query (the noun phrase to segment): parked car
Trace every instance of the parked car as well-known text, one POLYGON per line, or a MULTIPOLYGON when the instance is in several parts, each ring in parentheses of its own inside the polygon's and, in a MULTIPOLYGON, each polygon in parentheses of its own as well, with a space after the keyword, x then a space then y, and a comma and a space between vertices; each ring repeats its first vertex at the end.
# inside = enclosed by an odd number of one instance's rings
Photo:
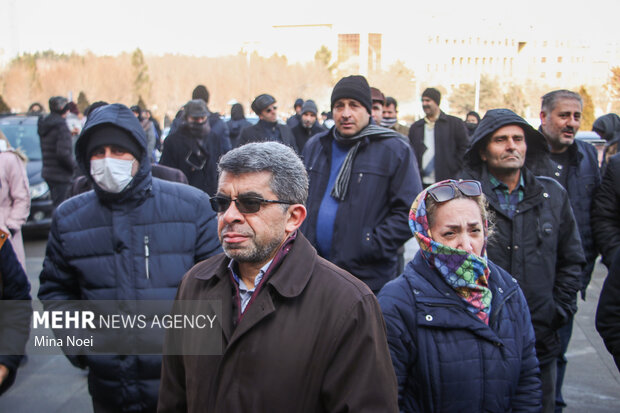
POLYGON ((46 232, 50 229, 52 213, 54 209, 48 185, 41 176, 42 160, 40 142, 40 138, 37 131, 38 116, 16 115, 0 116, 0 128, 9 141, 12 147, 17 148, 26 154, 28 161, 26 166, 30 189, 31 203, 30 215, 22 228, 24 232, 46 232))
POLYGON ((596 132, 592 131, 578 131, 576 135, 576 139, 579 139, 583 141, 591 144, 597 149, 598 155, 599 167, 601 166, 606 145, 607 141, 601 138, 596 132))

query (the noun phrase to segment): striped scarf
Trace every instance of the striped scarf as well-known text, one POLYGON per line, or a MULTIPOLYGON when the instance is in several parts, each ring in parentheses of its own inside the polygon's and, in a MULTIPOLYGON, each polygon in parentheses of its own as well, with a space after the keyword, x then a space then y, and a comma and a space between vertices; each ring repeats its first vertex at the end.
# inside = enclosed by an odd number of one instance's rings
POLYGON ((384 139, 394 137, 399 138, 399 134, 392 130, 372 124, 370 124, 359 132, 360 133, 352 137, 346 138, 341 136, 335 126, 333 129, 333 136, 336 142, 342 146, 351 146, 339 171, 332 191, 331 196, 340 201, 344 200, 348 191, 348 188, 352 173, 352 166, 362 141, 367 137, 372 140, 384 139))

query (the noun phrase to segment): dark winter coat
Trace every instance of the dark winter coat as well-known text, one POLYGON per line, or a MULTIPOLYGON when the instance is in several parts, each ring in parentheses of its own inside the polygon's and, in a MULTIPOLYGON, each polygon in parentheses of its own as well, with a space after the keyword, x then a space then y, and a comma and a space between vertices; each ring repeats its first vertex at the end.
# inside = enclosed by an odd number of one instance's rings
POLYGON ((297 152, 299 152, 293 134, 288 126, 277 123, 271 123, 260 119, 257 124, 244 128, 241 132, 239 139, 238 146, 252 142, 277 141, 293 148, 297 152))
POLYGON ((399 408, 406 412, 539 412, 541 407, 541 384, 534 344, 535 338, 526 301, 515 279, 502 269, 489 261, 489 287, 493 294, 489 325, 485 324, 468 310, 465 303, 419 253, 407 266, 403 275, 385 285, 378 296, 387 327, 388 340, 399 387, 399 408))
MULTIPOLYGON (((127 130, 138 142, 143 150, 138 171, 127 188, 118 194, 106 193, 96 185, 94 190, 69 199, 55 211, 40 279, 39 299, 47 300, 172 300, 183 274, 196 263, 222 251, 216 233, 216 218, 204 193, 189 186, 152 178, 144 131, 130 110, 114 103, 91 113, 76 146, 76 156, 83 170, 88 171, 85 153, 91 129, 100 124, 112 123, 127 130)), ((161 356, 86 356, 68 356, 73 365, 89 368, 89 391, 94 400, 117 411, 131 411, 154 410, 157 400, 161 363, 161 356)))
POLYGON ((239 324, 235 326, 236 313, 233 302, 237 289, 228 268, 230 260, 223 254, 196 265, 184 278, 177 295, 177 300, 216 300, 221 302, 222 356, 164 356, 158 412, 208 412, 212 413, 251 412, 397 412, 397 387, 385 334, 385 327, 376 298, 366 286, 348 273, 319 257, 308 241, 299 232, 290 251, 247 307, 239 324))
POLYGON ((252 126, 252 124, 244 118, 236 120, 232 119, 227 122, 227 126, 229 131, 231 146, 234 148, 240 146, 239 140, 242 130, 247 127, 252 126))
MULTIPOLYGON (((440 111, 440 115, 436 122, 434 127, 435 145, 435 181, 438 182, 442 180, 455 178, 460 170, 463 168, 463 156, 469 144, 469 139, 464 122, 460 119, 440 111)), ((420 176, 422 176, 422 158, 427 146, 424 141, 424 136, 425 120, 421 119, 412 124, 409 130, 409 139, 417 160, 420 176)))
MULTIPOLYGON (((365 137, 353 162, 351 180, 345 200, 340 202, 334 226, 330 261, 351 273, 366 283, 372 290, 377 291, 387 282, 397 275, 397 250, 412 236, 408 224, 408 215, 411 204, 422 188, 414 155, 407 143, 398 137, 373 140, 365 137)), ((301 228, 308 239, 315 245, 319 209, 328 184, 330 174, 333 128, 314 136, 307 142, 302 155, 309 177, 309 194, 307 202, 308 215, 301 228)))
POLYGON ((305 128, 301 122, 297 124, 293 129, 292 127, 292 132, 295 138, 296 144, 301 154, 305 145, 308 140, 313 136, 317 134, 326 130, 317 120, 310 128, 305 128))
POLYGON ((602 288, 596 314, 596 328, 603 340, 608 350, 614 358, 617 367, 620 371, 620 272, 620 252, 617 252, 609 268, 609 272, 602 288))
POLYGON ((4 307, 0 315, 0 348, 4 350, 0 354, 0 363, 8 368, 9 374, 2 383, 0 387, 0 395, 6 391, 14 382, 17 370, 23 357, 26 342, 28 341, 32 308, 31 304, 30 287, 26 274, 13 249, 7 233, 0 231, 0 300, 22 300, 8 307, 4 307))
POLYGON ((590 280, 598 253, 595 247, 590 215, 594 194, 601 181, 598 162, 597 151, 591 144, 575 139, 574 143, 568 147, 570 165, 567 171, 562 171, 562 166, 556 164, 550 159, 552 173, 542 173, 541 175, 548 176, 559 181, 562 173, 567 174, 567 189, 568 195, 578 227, 581 241, 587 263, 580 277, 582 298, 585 298, 585 292, 590 280))
POLYGON ((497 110, 494 119, 482 120, 472 138, 472 143, 465 156, 466 168, 463 178, 474 179, 481 182, 484 195, 495 215, 495 230, 487 248, 488 258, 518 279, 529 306, 536 336, 536 351, 541 364, 549 362, 559 354, 561 349, 557 331, 576 310, 576 294, 581 286, 580 278, 585 261, 577 225, 567 194, 560 184, 551 178, 534 176, 526 165, 520 170, 524 180, 524 198, 518 205, 512 220, 500 206, 496 193, 492 188, 486 166, 481 160, 478 152, 490 134, 504 125, 517 124, 523 127, 527 145, 526 164, 544 160, 543 152, 548 149, 544 137, 511 111, 497 110))
POLYGON ((290 130, 291 128, 291 131, 294 127, 301 123, 301 114, 297 114, 297 112, 295 115, 291 116, 288 118, 286 123, 290 130))
MULTIPOLYGON (((210 195, 214 195, 217 189, 217 163, 220 157, 231 149, 228 133, 224 134, 211 127, 209 134, 200 138, 192 137, 185 122, 172 134, 166 138, 161 158, 160 164, 181 170, 185 175, 190 185, 200 189, 210 195)), ((216 114, 209 116, 209 124, 214 116, 219 118, 213 123, 217 126, 220 122, 228 132, 226 127, 216 114)))
POLYGON ((73 154, 72 136, 65 119, 60 114, 52 113, 45 117, 40 117, 38 123, 38 133, 40 137, 40 142, 42 154, 42 168, 41 172, 42 178, 48 182, 57 183, 70 183, 72 179, 76 165, 73 154))
POLYGON ((598 249, 601 252, 604 264, 609 268, 613 259, 620 250, 620 153, 610 158, 601 183, 594 196, 592 207, 592 228, 595 242, 598 249))

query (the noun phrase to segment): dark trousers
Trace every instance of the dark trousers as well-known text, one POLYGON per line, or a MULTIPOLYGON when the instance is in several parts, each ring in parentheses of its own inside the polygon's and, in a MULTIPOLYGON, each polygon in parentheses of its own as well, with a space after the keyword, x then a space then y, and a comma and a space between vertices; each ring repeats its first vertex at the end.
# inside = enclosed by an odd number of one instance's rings
POLYGON ((542 391, 543 413, 554 413, 555 409, 555 389, 557 378, 557 362, 555 359, 540 366, 541 373, 542 391))
POLYGON ((567 350, 572 334, 574 317, 572 314, 568 322, 568 323, 559 329, 558 332, 561 344, 561 353, 557 359, 557 376, 556 385, 555 408, 555 413, 561 413, 563 408, 567 406, 562 397, 562 389, 563 381, 566 369, 567 361, 565 354, 567 350))
POLYGON ((50 189, 51 196, 53 204, 55 208, 59 206, 63 201, 67 199, 71 185, 71 183, 47 182, 50 189))

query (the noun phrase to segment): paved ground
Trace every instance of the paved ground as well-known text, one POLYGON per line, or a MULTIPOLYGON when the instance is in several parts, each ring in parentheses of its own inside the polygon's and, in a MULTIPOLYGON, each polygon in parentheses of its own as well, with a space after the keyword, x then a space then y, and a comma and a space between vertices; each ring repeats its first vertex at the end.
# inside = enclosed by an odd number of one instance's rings
MULTIPOLYGON (((587 292, 587 301, 579 301, 579 311, 575 319, 574 331, 568 354, 569 361, 564 388, 565 397, 569 405, 565 412, 616 413, 620 411, 620 374, 595 329, 594 318, 599 295, 606 272, 604 266, 600 263, 596 266, 593 279, 587 292)), ((26 364, 20 370, 15 384, 0 400, 0 412, 36 412, 63 413, 67 412, 88 413, 93 412, 88 394, 85 372, 71 366, 64 356, 34 356, 30 355, 26 364)), ((41 268, 45 245, 45 241, 30 241, 26 243, 27 270, 32 286, 33 296, 38 290, 38 275, 41 268)), ((411 257, 414 252, 410 244, 407 250, 407 258, 411 257)))

